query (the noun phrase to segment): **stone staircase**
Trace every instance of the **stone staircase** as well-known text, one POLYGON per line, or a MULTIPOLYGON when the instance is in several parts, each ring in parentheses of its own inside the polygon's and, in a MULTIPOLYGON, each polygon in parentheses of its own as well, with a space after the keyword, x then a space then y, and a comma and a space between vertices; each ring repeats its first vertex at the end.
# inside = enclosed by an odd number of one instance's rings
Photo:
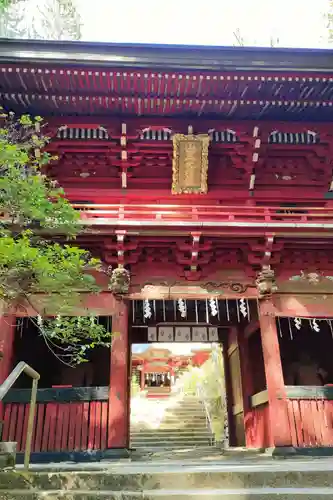
POLYGON ((44 469, 35 467, 30 473, 16 471, 0 472, 0 500, 39 500, 44 499, 81 500, 114 499, 131 500, 137 499, 156 500, 188 500, 192 499, 213 500, 328 500, 333 498, 333 461, 323 459, 307 461, 289 460, 263 460, 253 458, 249 460, 225 461, 209 463, 168 462, 160 463, 124 463, 85 465, 64 465, 51 465, 44 469))
POLYGON ((160 421, 157 426, 151 427, 147 421, 137 421, 131 417, 131 426, 130 445, 132 449, 180 448, 193 447, 205 447, 213 445, 213 436, 209 428, 204 407, 196 397, 185 396, 181 399, 177 400, 170 396, 169 401, 164 398, 160 400, 155 399, 153 404, 151 404, 152 411, 158 411, 162 409, 160 421))

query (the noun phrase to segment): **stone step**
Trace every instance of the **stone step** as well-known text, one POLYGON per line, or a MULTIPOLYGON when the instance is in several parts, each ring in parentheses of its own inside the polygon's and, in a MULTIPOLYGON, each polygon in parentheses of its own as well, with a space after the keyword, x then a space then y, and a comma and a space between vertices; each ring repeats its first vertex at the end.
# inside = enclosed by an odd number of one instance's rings
MULTIPOLYGON (((206 423, 201 425, 191 425, 187 424, 180 428, 180 423, 176 422, 172 424, 161 424, 158 428, 159 431, 164 432, 183 432, 184 430, 188 430, 194 433, 204 432, 208 430, 206 423)), ((137 424, 131 426, 131 432, 139 433, 148 431, 149 432, 152 430, 151 427, 146 427, 145 424, 137 424)))
POLYGON ((187 404, 176 402, 167 402, 164 400, 162 400, 155 398, 151 399, 149 399, 144 401, 148 401, 151 406, 158 407, 162 407, 166 409, 173 408, 182 408, 189 411, 191 410, 195 411, 195 410, 204 408, 204 404, 187 404))
MULTIPOLYGON (((170 401, 170 404, 174 407, 181 407, 185 408, 190 409, 202 408, 204 406, 203 403, 196 401, 191 402, 187 402, 183 400, 179 400, 181 401, 170 401)), ((166 403, 162 401, 164 400, 159 400, 157 398, 153 401, 157 404, 159 404, 159 401, 161 401, 161 404, 165 404, 166 403)))
MULTIPOLYGON (((169 419, 174 419, 186 421, 198 421, 205 420, 206 418, 206 413, 201 412, 196 414, 189 414, 174 412, 168 412, 161 415, 161 418, 159 419, 163 421, 169 419)), ((140 419, 140 415, 133 413, 132 412, 131 419, 134 423, 138 417, 140 419)))
POLYGON ((202 409, 194 411, 188 411, 177 409, 169 409, 171 410, 166 410, 164 413, 164 415, 176 415, 180 417, 182 416, 185 417, 190 418, 198 416, 205 416, 206 414, 207 413, 203 410, 202 409))
MULTIPOLYGON (((194 428, 187 426, 183 428, 180 428, 175 425, 171 427, 169 426, 161 425, 158 430, 163 434, 158 435, 161 436, 166 435, 170 433, 172 434, 176 433, 177 434, 183 434, 184 429, 188 430, 192 437, 193 436, 203 434, 210 433, 210 429, 206 426, 198 426, 194 428)), ((143 427, 132 427, 130 435, 146 434, 147 431, 149 436, 153 434, 149 432, 151 429, 141 426, 143 427)), ((190 434, 187 436, 190 437, 190 434)))
POLYGON ((202 448, 202 447, 206 448, 214 446, 214 442, 210 439, 206 439, 204 440, 196 441, 168 440, 161 440, 157 442, 155 441, 142 441, 130 440, 130 449, 166 449, 170 450, 175 449, 181 449, 198 448, 202 448))
POLYGON ((201 402, 199 397, 195 395, 188 395, 184 393, 181 393, 181 391, 177 391, 172 394, 177 395, 178 401, 185 402, 201 402))
POLYGON ((161 420, 161 421, 174 420, 178 420, 195 422, 199 422, 207 419, 205 414, 195 415, 190 415, 185 418, 185 416, 177 414, 178 413, 175 413, 171 414, 165 414, 161 420))
POLYGON ((25 472, 20 470, 0 472, 0 498, 8 500, 6 494, 24 490, 26 496, 20 498, 26 498, 30 490, 49 492, 61 490, 76 495, 80 492, 89 491, 114 492, 136 492, 142 494, 143 490, 152 491, 157 496, 162 495, 163 490, 177 491, 179 495, 194 494, 205 494, 208 500, 210 491, 217 490, 221 493, 233 491, 235 495, 241 489, 258 493, 260 489, 268 500, 270 494, 283 492, 291 496, 306 493, 315 488, 320 495, 330 494, 333 483, 333 459, 302 460, 271 460, 259 458, 232 461, 202 462, 191 463, 169 461, 157 463, 99 463, 100 471, 88 464, 84 465, 82 470, 61 470, 61 465, 47 466, 42 470, 36 466, 35 471, 25 472))
POLYGON ((183 398, 179 397, 174 399, 177 404, 194 405, 202 405, 202 401, 199 399, 195 397, 191 398, 187 397, 183 398))
POLYGON ((162 434, 172 432, 186 434, 193 434, 203 432, 209 432, 209 428, 205 421, 204 424, 206 425, 192 425, 186 422, 186 425, 182 426, 183 422, 175 422, 165 428, 165 423, 161 423, 158 427, 153 427, 145 426, 148 424, 142 423, 132 424, 130 428, 130 433, 137 432, 145 432, 153 434, 156 433, 160 433, 162 434))
POLYGON ((114 490, 104 491, 89 489, 66 493, 62 489, 45 492, 37 492, 21 490, 13 490, 6 492, 4 500, 40 500, 45 499, 54 500, 58 499, 67 500, 95 500, 99 498, 110 500, 134 500, 138 499, 153 500, 188 500, 192 499, 215 500, 275 500, 328 500, 333 497, 333 488, 266 488, 248 489, 240 488, 236 490, 212 489, 203 491, 197 490, 190 490, 186 491, 178 490, 158 490, 128 491, 114 492, 114 490))
POLYGON ((206 413, 204 408, 191 409, 179 408, 170 408, 164 413, 174 413, 187 415, 191 415, 204 414, 206 413))
POLYGON ((184 407, 170 407, 166 409, 167 413, 168 411, 173 412, 173 411, 187 414, 204 413, 205 411, 203 407, 188 408, 184 407))
POLYGON ((170 399, 169 402, 170 405, 174 406, 190 408, 194 408, 203 407, 203 403, 201 401, 191 400, 193 401, 181 400, 175 400, 170 399))
MULTIPOLYGON (((176 421, 181 423, 184 425, 188 425, 189 422, 199 422, 206 421, 206 415, 196 416, 192 418, 190 417, 185 419, 185 418, 180 417, 176 414, 172 414, 174 415, 164 415, 163 417, 156 419, 157 421, 162 422, 169 421, 173 422, 176 421)), ((141 416, 132 416, 131 420, 130 420, 133 425, 136 422, 140 421, 141 416)), ((145 417, 144 421, 142 417, 142 421, 148 422, 146 423, 149 424, 149 418, 148 421, 145 417)))
MULTIPOLYGON (((176 415, 172 416, 167 416, 169 417, 164 416, 163 418, 158 420, 160 424, 161 423, 178 423, 179 426, 185 427, 189 425, 191 422, 191 426, 193 424, 198 424, 200 425, 207 420, 206 417, 199 417, 201 418, 196 417, 192 419, 181 419, 176 415)), ((153 425, 157 425, 157 421, 155 424, 153 422, 150 424, 149 420, 141 420, 133 417, 130 421, 132 426, 133 425, 137 425, 139 423, 146 423, 146 425, 153 425)))
POLYGON ((205 412, 204 408, 200 407, 202 408, 189 409, 183 408, 178 407, 180 408, 169 408, 165 410, 165 413, 179 413, 187 415, 193 415, 205 413, 205 412))
POLYGON ((131 425, 131 432, 150 431, 158 430, 167 432, 171 431, 180 432, 188 431, 195 432, 202 432, 208 429, 208 425, 205 422, 198 424, 193 425, 193 424, 178 422, 166 423, 164 422, 159 425, 159 427, 155 429, 150 427, 143 423, 131 425))
POLYGON ((193 410, 200 409, 204 408, 203 404, 199 403, 188 403, 180 402, 175 404, 171 407, 179 408, 183 408, 189 410, 193 410))
POLYGON ((140 441, 134 440, 130 442, 131 449, 132 448, 179 448, 208 446, 212 444, 211 440, 206 438, 206 439, 195 440, 195 441, 177 439, 173 440, 166 440, 168 439, 162 440, 140 441))
POLYGON ((133 448, 149 448, 154 447, 165 448, 182 447, 187 449, 191 448, 195 448, 210 447, 215 444, 212 437, 205 437, 207 438, 196 440, 186 440, 176 439, 150 440, 144 440, 130 439, 130 447, 133 448))
POLYGON ((173 436, 178 437, 180 436, 185 439, 200 437, 210 436, 211 434, 209 430, 205 429, 197 431, 185 430, 172 430, 159 429, 155 430, 140 430, 138 431, 132 430, 130 434, 131 438, 139 437, 150 438, 163 438, 164 435, 169 437, 173 436))
MULTIPOLYGON (((198 432, 198 433, 207 431, 209 428, 205 421, 199 425, 198 424, 194 426, 190 424, 184 425, 182 428, 177 422, 171 423, 166 423, 161 423, 157 429, 163 432, 174 432, 181 432, 188 431, 194 433, 198 432)), ((152 429, 149 427, 145 427, 144 424, 142 425, 131 426, 131 432, 142 432, 149 431, 152 429)))
POLYGON ((174 429, 178 429, 197 430, 202 430, 207 429, 208 425, 206 421, 198 422, 181 422, 174 420, 176 421, 167 421, 161 422, 160 426, 159 424, 159 429, 168 429, 173 426, 174 429))
POLYGON ((151 399, 148 398, 148 401, 154 406, 162 406, 166 408, 183 408, 189 410, 194 410, 202 408, 204 408, 204 405, 200 403, 192 403, 176 402, 172 401, 166 402, 164 397, 164 399, 153 398, 151 399))
POLYGON ((152 439, 165 439, 174 436, 183 440, 186 440, 206 437, 212 434, 208 429, 203 429, 198 432, 179 432, 176 430, 164 430, 163 428, 161 433, 155 433, 147 432, 144 430, 137 432, 131 432, 130 435, 132 437, 152 439))
POLYGON ((202 432, 195 434, 181 434, 177 432, 177 429, 172 429, 170 433, 167 429, 165 433, 157 434, 149 434, 151 433, 146 434, 145 430, 143 428, 141 432, 134 432, 130 434, 131 438, 141 437, 146 438, 164 439, 169 437, 172 436, 180 437, 185 440, 191 439, 195 439, 196 436, 202 437, 205 436, 210 436, 212 433, 208 430, 202 428, 202 432))
POLYGON ((178 432, 174 430, 169 431, 155 432, 147 432, 143 431, 135 432, 132 431, 130 434, 131 438, 148 439, 163 439, 173 437, 184 439, 193 439, 205 437, 210 436, 211 432, 207 429, 203 429, 198 432, 178 432))
POLYGON ((190 409, 202 408, 203 406, 203 404, 199 402, 187 402, 181 401, 174 404, 175 407, 180 407, 190 409))

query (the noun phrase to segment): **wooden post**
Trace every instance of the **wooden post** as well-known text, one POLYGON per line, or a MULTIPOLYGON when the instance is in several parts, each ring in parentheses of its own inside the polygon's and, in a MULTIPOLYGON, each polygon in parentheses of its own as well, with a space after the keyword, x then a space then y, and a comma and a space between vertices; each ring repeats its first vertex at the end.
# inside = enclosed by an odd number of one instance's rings
POLYGON ((145 387, 145 370, 143 365, 142 368, 140 378, 140 385, 141 391, 144 391, 145 387))
POLYGON ((257 283, 259 298, 259 320, 266 379, 268 397, 271 435, 272 441, 275 447, 281 447, 292 446, 290 427, 288 415, 287 403, 278 337, 275 314, 275 310, 272 298, 272 294, 276 289, 273 271, 267 267, 258 275, 257 283))
POLYGON ((129 444, 129 359, 130 361, 128 330, 128 304, 122 301, 118 301, 116 307, 116 312, 112 319, 112 331, 114 335, 111 350, 110 375, 109 406, 108 443, 108 448, 128 448, 129 444))
POLYGON ((237 333, 238 342, 240 359, 240 363, 242 383, 243 406, 244 418, 244 424, 246 447, 253 447, 253 414, 250 402, 250 398, 253 394, 253 381, 248 348, 248 338, 245 337, 245 329, 243 329, 237 333))
MULTIPOLYGON (((14 315, 0 315, 0 383, 1 385, 9 375, 13 367, 14 341, 15 337, 16 323, 16 319, 14 315)), ((3 404, 4 403, 0 402, 0 441, 2 436, 2 421, 4 417, 3 404)))
POLYGON ((0 383, 1 385, 10 373, 12 369, 13 358, 14 350, 14 343, 16 324, 16 320, 15 316, 11 315, 0 315, 0 353, 1 357, 0 362, 0 383))
POLYGON ((229 329, 228 336, 228 348, 226 352, 226 361, 225 366, 229 366, 226 372, 226 387, 228 395, 227 398, 229 404, 228 415, 229 413, 230 442, 231 446, 245 446, 244 415, 242 382, 242 377, 240 353, 238 342, 238 328, 234 326, 229 329))

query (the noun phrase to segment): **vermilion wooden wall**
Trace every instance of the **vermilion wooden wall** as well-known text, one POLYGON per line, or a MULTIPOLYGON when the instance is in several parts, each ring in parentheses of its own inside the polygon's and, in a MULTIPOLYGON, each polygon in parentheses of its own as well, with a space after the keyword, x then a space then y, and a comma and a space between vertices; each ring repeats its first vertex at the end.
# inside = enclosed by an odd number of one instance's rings
MULTIPOLYGON (((32 452, 45 452, 50 451, 54 452, 96 450, 103 450, 107 449, 109 408, 108 397, 109 387, 88 388, 52 389, 40 389, 38 393, 32 447, 32 452)), ((18 451, 24 451, 25 445, 29 408, 30 390, 14 390, 9 392, 4 402, 1 416, 4 423, 2 433, 2 441, 16 441, 18 445, 18 451)))

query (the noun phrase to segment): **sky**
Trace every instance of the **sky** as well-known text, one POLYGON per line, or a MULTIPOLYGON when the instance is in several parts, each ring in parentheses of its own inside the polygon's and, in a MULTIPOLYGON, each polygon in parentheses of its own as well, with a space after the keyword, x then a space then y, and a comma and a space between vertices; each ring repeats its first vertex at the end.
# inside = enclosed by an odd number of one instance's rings
POLYGON ((271 38, 278 39, 280 47, 323 48, 328 46, 326 15, 329 9, 329 0, 210 0, 206 2, 199 0, 147 0, 143 1, 131 0, 118 1, 112 0, 75 0, 83 20, 82 39, 88 41, 181 44, 216 45, 238 45, 235 34, 238 29, 247 45, 270 46, 271 38))

